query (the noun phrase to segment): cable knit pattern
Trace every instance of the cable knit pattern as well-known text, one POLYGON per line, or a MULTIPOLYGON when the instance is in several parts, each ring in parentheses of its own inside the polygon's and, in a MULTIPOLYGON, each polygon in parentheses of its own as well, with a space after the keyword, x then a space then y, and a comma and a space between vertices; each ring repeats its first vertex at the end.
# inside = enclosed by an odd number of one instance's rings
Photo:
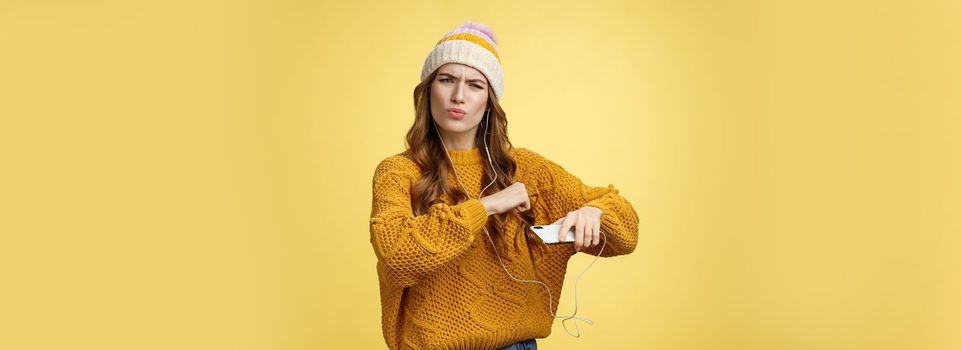
MULTIPOLYGON (((504 238, 514 242, 507 252, 499 252, 505 266, 516 278, 538 280, 549 286, 553 299, 548 301, 548 293, 540 284, 515 282, 503 270, 483 228, 489 218, 484 207, 476 197, 453 205, 447 195, 421 215, 413 215, 409 191, 422 174, 414 162, 400 154, 383 159, 376 167, 373 178, 373 197, 370 223, 370 241, 377 259, 377 270, 381 293, 383 334, 389 349, 495 349, 521 340, 547 337, 550 333, 553 320, 548 309, 557 310, 568 262, 574 253, 573 244, 549 245, 545 256, 535 261, 528 252, 523 234, 516 233, 521 220, 510 218, 504 222, 504 238)), ((586 185, 559 165, 526 148, 514 148, 509 152, 518 165, 514 180, 524 183, 535 205, 533 209, 537 224, 548 224, 585 205, 602 209, 601 228, 608 236, 602 257, 629 254, 635 249, 638 237, 638 216, 630 203, 612 186, 594 187, 586 185)), ((475 197, 482 188, 481 179, 484 166, 488 166, 485 154, 476 149, 448 151, 464 186, 475 197)), ((600 249, 599 245, 581 251, 596 256, 600 249)), ((452 174, 447 178, 452 185, 457 182, 452 174)))

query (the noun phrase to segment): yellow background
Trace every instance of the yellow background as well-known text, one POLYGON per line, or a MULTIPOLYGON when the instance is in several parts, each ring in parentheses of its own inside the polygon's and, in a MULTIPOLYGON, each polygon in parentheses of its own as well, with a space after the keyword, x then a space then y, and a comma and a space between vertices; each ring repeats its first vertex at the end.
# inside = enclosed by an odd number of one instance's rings
MULTIPOLYGON (((551 337, 538 341, 542 349, 956 349, 961 347, 961 30, 958 1, 726 1, 403 2, 345 1, 1 1, 0 12, 0 349, 286 349, 383 348, 377 278, 368 229, 373 169, 380 160, 403 149, 403 136, 412 121, 412 94, 425 56, 442 34, 469 19, 489 24, 498 36, 505 74, 505 106, 513 144, 540 152, 594 186, 615 185, 636 208, 641 220, 639 248, 630 256, 599 260, 581 281, 578 314, 596 321, 573 339, 556 322, 551 337)), ((579 255, 572 262, 560 312, 573 312, 573 280, 590 260, 579 255)))

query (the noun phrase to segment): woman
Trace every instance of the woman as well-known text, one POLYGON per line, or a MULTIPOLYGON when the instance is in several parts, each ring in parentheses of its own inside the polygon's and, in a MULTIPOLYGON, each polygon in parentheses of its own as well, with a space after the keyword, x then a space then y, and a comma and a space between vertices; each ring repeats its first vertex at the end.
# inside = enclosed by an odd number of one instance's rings
POLYGON ((443 36, 425 60, 419 85, 414 88, 415 120, 406 137, 409 149, 380 161, 373 177, 373 199, 370 223, 370 239, 376 255, 381 294, 383 333, 389 349, 536 349, 536 339, 549 336, 569 258, 578 251, 597 256, 614 256, 632 253, 637 243, 638 221, 636 212, 614 187, 590 187, 558 165, 530 150, 513 147, 507 136, 506 114, 498 102, 503 93, 503 78, 495 38, 487 26, 468 22, 443 36), (574 228, 575 242, 547 245, 528 228, 536 223, 562 224, 560 233, 574 228))

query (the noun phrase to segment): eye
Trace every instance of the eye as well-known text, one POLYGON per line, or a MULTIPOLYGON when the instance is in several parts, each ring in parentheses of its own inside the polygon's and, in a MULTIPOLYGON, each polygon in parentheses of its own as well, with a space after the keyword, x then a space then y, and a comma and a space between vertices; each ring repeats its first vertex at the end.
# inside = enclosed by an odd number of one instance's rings
POLYGON ((442 78, 438 81, 445 82, 447 82, 451 80, 448 78, 442 78))
POLYGON ((475 88, 482 89, 483 87, 477 84, 475 84, 471 85, 475 87, 475 88))

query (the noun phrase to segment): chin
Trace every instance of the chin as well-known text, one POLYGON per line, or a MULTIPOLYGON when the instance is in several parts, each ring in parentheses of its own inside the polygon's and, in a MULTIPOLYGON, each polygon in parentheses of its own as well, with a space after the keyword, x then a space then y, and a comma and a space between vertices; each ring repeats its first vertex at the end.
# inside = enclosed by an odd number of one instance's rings
POLYGON ((472 126, 469 121, 465 120, 460 120, 446 119, 438 123, 441 129, 446 132, 461 133, 470 130, 472 126))

